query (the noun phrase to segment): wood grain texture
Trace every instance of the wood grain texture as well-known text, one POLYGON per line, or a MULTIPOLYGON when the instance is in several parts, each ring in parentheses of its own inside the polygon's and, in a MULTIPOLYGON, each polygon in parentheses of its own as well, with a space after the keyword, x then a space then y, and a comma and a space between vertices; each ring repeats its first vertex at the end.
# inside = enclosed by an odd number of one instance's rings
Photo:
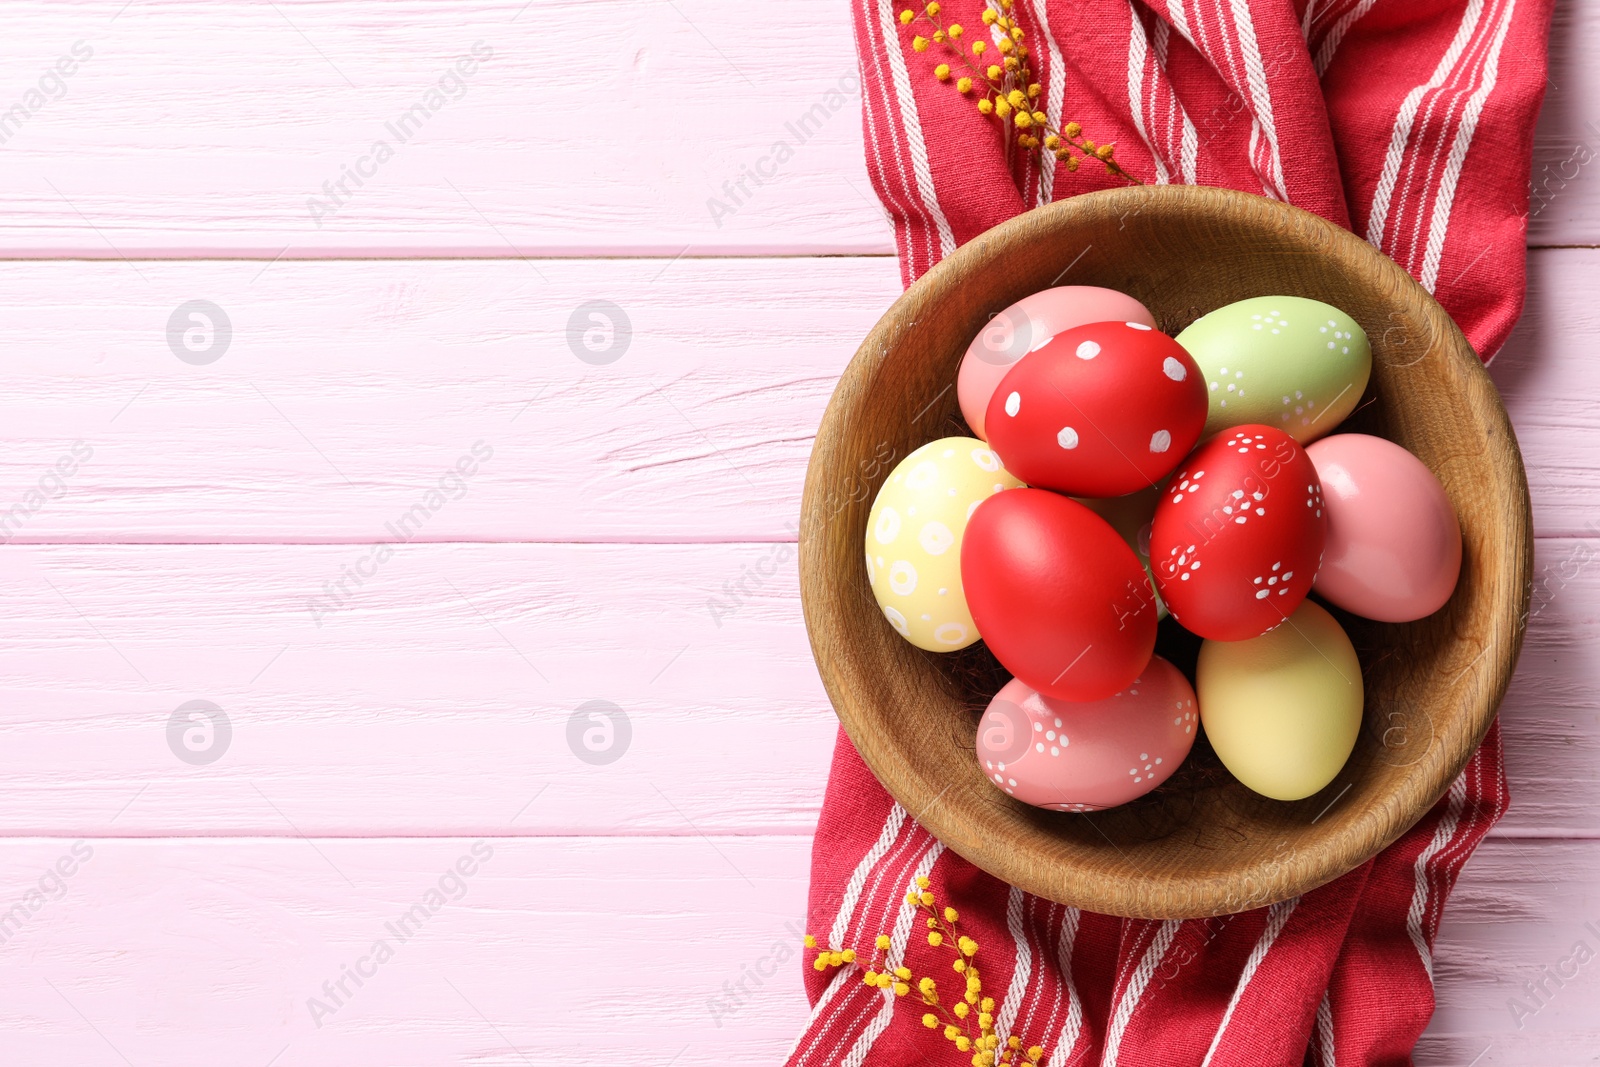
MULTIPOLYGON (((0 784, 0 882, 10 909, 87 832, 96 855, 1 948, 0 1061, 140 1064, 518 1064, 541 1061, 552 1017, 609 1045, 562 1044, 575 1063, 778 1062, 806 1013, 794 961, 771 962, 803 912, 810 840, 834 726, 805 642, 793 558, 776 565, 774 542, 790 541, 811 434, 848 355, 900 289, 892 239, 866 180, 855 104, 827 118, 779 171, 717 222, 708 207, 855 66, 844 0, 781 9, 786 34, 750 33, 750 7, 730 0, 441 0, 224 3, 25 0, 0 9, 0 109, 12 107, 81 39, 95 52, 0 150, 0 256, 48 260, 0 263, 0 516, 11 513, 80 437, 96 450, 38 509, 3 527, 0 716, 9 769, 0 784), (496 858, 320 1030, 304 1002, 471 847, 470 832, 487 834, 496 858), (409 544, 318 630, 302 599, 350 565, 480 437, 497 453, 409 544), (320 228, 306 205, 481 38, 495 55, 320 228), (172 705, 197 696, 225 705, 237 730, 230 752, 209 768, 180 764, 163 741, 172 705), (602 28, 588 61, 632 133, 616 148, 581 108, 550 105, 580 23, 602 28), (222 304, 237 327, 231 352, 208 368, 181 364, 166 347, 167 316, 196 297, 222 304), (578 702, 611 699, 632 716, 633 747, 613 766, 580 764, 563 729, 578 702), (609 366, 581 364, 566 343, 568 316, 590 299, 614 300, 634 322, 630 352, 609 366), (775 969, 730 1015, 708 1005, 756 967, 775 969), (705 602, 742 579, 752 591, 717 626, 705 602), (521 255, 612 258, 462 263, 436 257, 521 255), (303 262, 336 254, 422 258, 303 262), (501 634, 551 676, 547 687, 501 634)), ((1594 252, 1536 253, 1528 318, 1493 370, 1528 456, 1540 535, 1533 615, 1521 668, 1503 708, 1513 812, 1465 870, 1435 953, 1441 1008, 1417 1053, 1420 1067, 1591 1064, 1600 1032, 1590 971, 1517 1030, 1504 1000, 1562 955, 1600 880, 1600 818, 1595 509, 1594 252)), ((1600 243, 1593 128, 1600 12, 1564 2, 1553 37, 1553 82, 1537 138, 1531 244, 1600 243)))
POLYGON ((804 466, 827 396, 860 339, 901 288, 893 258, 698 260, 675 261, 167 263, 0 263, 0 350, 6 354, 0 421, 0 533, 12 541, 379 541, 480 440, 493 452, 449 502, 406 533, 416 540, 794 540, 804 466), (215 362, 194 366, 173 355, 165 326, 176 308, 193 299, 210 300, 233 322, 232 341, 215 362), (568 320, 592 299, 615 303, 617 359, 603 365, 583 361, 569 343, 568 320), (49 481, 35 511, 13 512, 78 440, 93 453, 59 484, 49 481))
POLYGON ((122 257, 248 255, 655 255, 742 253, 893 253, 892 238, 866 178, 848 5, 842 0, 786 7, 753 33, 748 6, 736 0, 532 0, 416 0, 376 6, 359 1, 201 4, 175 0, 101 0, 63 4, 30 0, 6 5, 0 35, 5 107, 25 96, 79 40, 91 53, 0 146, 0 255, 122 257), (606 120, 582 102, 578 79, 604 91, 606 120), (491 54, 463 78, 454 65, 476 47, 491 54), (431 114, 409 112, 420 100, 431 114))
MULTIPOLYGON (((521 1065, 561 1041, 563 1063, 711 1066, 733 1058, 778 1063, 805 1019, 806 1005, 795 960, 811 848, 807 836, 764 837, 363 840, 83 840, 18 838, 0 842, 0 915, 37 889, 37 907, 6 922, 0 947, 0 1054, 9 1063, 151 1064, 176 1067, 274 1063, 275 1067, 521 1065), (390 932, 464 855, 478 860, 474 872, 442 887, 438 910, 390 932), (336 1006, 321 987, 359 965, 372 973, 336 1006), (307 1002, 314 996, 336 1009, 317 1025, 307 1002), (364 961, 381 938, 394 953, 382 965, 364 961), (64 857, 73 859, 66 877, 45 878, 64 857), (603 991, 627 986, 625 1010, 603 991), (571 1032, 602 1034, 601 1041, 572 1041, 571 1032), (493 852, 486 861, 471 851, 479 841, 493 852)), ((1464 1067, 1490 1045, 1476 1067, 1589 1065, 1600 1034, 1591 1010, 1600 989, 1600 964, 1589 963, 1519 1028, 1505 1002, 1570 953, 1600 910, 1587 887, 1600 881, 1600 849, 1591 843, 1546 843, 1534 853, 1530 846, 1491 839, 1467 866, 1444 921, 1435 955, 1440 1008, 1418 1050, 1417 1067, 1464 1067)))
MULTIPOLYGON (((857 73, 844 0, 785 7, 782 33, 748 33, 749 14, 737 0, 677 0, 673 5, 602 0, 407 0, 401 18, 357 0, 216 5, 157 0, 55 3, 33 0, 6 5, 0 42, 9 108, 81 40, 94 54, 0 148, 0 254, 27 257, 398 255, 537 255, 893 252, 893 243, 867 179, 855 102, 821 116, 812 111, 857 73), (570 33, 577 24, 604 26, 605 46, 591 50, 588 75, 607 85, 610 107, 629 118, 623 143, 601 132, 582 108, 550 106, 546 88, 570 63, 570 33), (403 143, 386 130, 479 42, 494 54, 403 143), (379 138, 392 143, 394 156, 356 184, 333 213, 314 220, 307 204, 358 164, 379 138), (777 163, 779 140, 794 153, 777 163), (803 63, 791 47, 806 41, 803 63)), ((1552 36, 1552 84, 1537 131, 1530 244, 1600 243, 1600 180, 1595 179, 1597 75, 1583 59, 1600 47, 1600 10, 1563 3, 1552 36)))
POLYGON ((804 644, 793 545, 452 545, 407 545, 338 604, 323 589, 371 554, 364 546, 40 546, 0 551, 8 609, 0 617, 0 735, 7 737, 8 773, 0 778, 0 833, 328 835, 809 833, 814 825, 837 725, 804 644), (214 702, 231 721, 233 736, 214 763, 191 766, 169 748, 168 721, 179 706, 197 698, 214 702), (601 766, 582 760, 569 732, 572 717, 591 700, 609 701, 628 719, 630 734, 612 736, 617 758, 601 766))
POLYGON ((1600 464, 1600 428, 1592 416, 1600 402, 1600 368, 1594 358, 1593 338, 1600 333, 1600 252, 1590 249, 1548 249, 1530 254, 1528 299, 1523 317, 1489 370, 1510 415, 1526 460, 1537 532, 1542 536, 1595 536, 1600 530, 1600 497, 1594 480, 1600 464))
POLYGON ((1569 0, 1557 0, 1549 38, 1549 71, 1545 100, 1535 132, 1532 166, 1528 242, 1531 246, 1600 245, 1600 114, 1595 107, 1600 98, 1600 73, 1591 59, 1600 48, 1600 11, 1595 5, 1569 0))
POLYGON ((1600 689, 1600 662, 1592 653, 1600 637, 1600 541, 1540 539, 1536 545, 1530 619, 1518 667, 1500 711, 1512 805, 1503 822, 1491 833, 1525 838, 1600 837, 1600 712, 1595 695, 1600 689))
POLYGON ((1099 192, 1035 210, 966 244, 915 283, 868 334, 828 406, 807 473, 800 552, 805 619, 824 683, 850 737, 886 788, 948 846, 998 878, 1047 898, 1099 912, 1143 918, 1186 918, 1228 913, 1285 899, 1331 880, 1371 857, 1415 823, 1453 781, 1487 731, 1511 676, 1525 623, 1532 555, 1528 490, 1514 436, 1489 377, 1453 322, 1410 276, 1363 241, 1307 212, 1229 190, 1168 186, 1099 192), (1362 658, 1368 715, 1350 761, 1324 791, 1290 805, 1264 799, 1225 776, 1201 780, 1193 756, 1171 787, 1094 816, 1050 813, 1001 796, 971 756, 975 715, 993 694, 961 683, 949 659, 916 652, 889 627, 868 591, 860 552, 871 498, 892 469, 882 455, 901 456, 952 430, 954 374, 971 338, 990 316, 1026 294, 1063 281, 1125 291, 1149 307, 1162 328, 1173 334, 1208 310, 1261 293, 1284 292, 1326 301, 1352 315, 1373 342, 1370 399, 1343 428, 1379 434, 1407 447, 1438 475, 1461 521, 1465 562, 1447 607, 1419 622, 1388 626, 1340 616, 1362 658), (1377 722, 1405 724, 1400 744, 1377 722), (1196 273, 1190 264, 1203 254, 1212 270, 1196 273))
POLYGON ((1600 997, 1600 902, 1593 889, 1600 881, 1600 850, 1594 842, 1523 842, 1494 839, 1485 842, 1464 869, 1445 912, 1435 951, 1436 1013, 1417 1050, 1417 1064, 1464 1067, 1478 1057, 1477 1066, 1593 1064, 1600 1045, 1600 1020, 1594 1012, 1600 997), (1592 958, 1578 964, 1574 946, 1584 941, 1592 958), (1529 983, 1542 984, 1542 990, 1530 992, 1529 983))
MULTIPOLYGON (((889 257, 815 259, 538 261, 536 277, 524 263, 439 261, 254 263, 152 263, 0 263, 0 349, 6 352, 6 387, 0 397, 0 534, 15 542, 371 542, 478 439, 497 451, 471 478, 470 488, 414 532, 415 540, 793 541, 805 462, 826 400, 860 339, 900 291, 897 266, 889 257), (228 312, 235 329, 229 350, 207 367, 183 363, 168 348, 164 325, 176 306, 207 298, 228 312), (613 300, 631 320, 632 341, 614 363, 592 366, 573 355, 565 332, 573 311, 592 298, 613 300), (35 512, 6 518, 79 438, 94 452, 35 512)), ((1587 414, 1600 402, 1600 377, 1588 339, 1600 329, 1600 251, 1552 248, 1531 254, 1528 313, 1491 368, 1529 462, 1536 528, 1542 536, 1594 535, 1599 429, 1587 414)))
POLYGON ((0 845, 0 883, 6 910, 31 889, 43 898, 35 911, 11 919, 0 952, 0 977, 9 992, 0 1008, 0 1056, 6 1063, 210 1067, 227 1064, 299 1067, 573 1064, 704 1065, 727 1063, 731 1050, 758 1063, 777 1063, 807 1015, 799 958, 809 845, 805 837, 752 839, 557 839, 84 841, 91 855, 67 877, 39 882, 74 847, 73 839, 13 840, 0 845), (329 996, 322 984, 341 980, 347 967, 367 975, 329 996), (386 940, 391 954, 379 962, 374 945, 386 940), (312 1013, 311 997, 334 1009, 312 1013))
MULTIPOLYGON (((0 553, 8 610, 0 619, 0 723, 12 768, 0 782, 0 833, 343 835, 809 833, 814 826, 836 725, 802 629, 796 558, 788 545, 444 545, 408 546, 317 627, 306 601, 364 553, 356 546, 37 546, 0 553), (235 737, 223 758, 203 769, 181 763, 166 746, 166 722, 179 703, 211 699, 231 717, 235 737), (624 757, 608 767, 583 764, 567 746, 567 721, 582 702, 609 699, 629 715, 634 737, 624 757)), ((1538 541, 1531 617, 1519 668, 1501 710, 1514 803, 1497 835, 1600 837, 1600 665, 1588 653, 1600 640, 1600 539, 1538 541)))

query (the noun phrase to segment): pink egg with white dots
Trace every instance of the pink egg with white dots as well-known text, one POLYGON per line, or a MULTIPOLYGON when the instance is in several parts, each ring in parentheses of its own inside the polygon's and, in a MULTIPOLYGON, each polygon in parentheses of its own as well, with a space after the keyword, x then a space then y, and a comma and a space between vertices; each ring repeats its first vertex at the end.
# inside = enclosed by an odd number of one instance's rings
POLYGON ((1192 748, 1199 722, 1196 694, 1183 674, 1168 661, 1155 655, 1129 688, 1098 701, 1070 702, 1047 698, 1017 678, 1006 684, 991 701, 977 728, 976 755, 985 777, 1004 793, 1033 806, 1065 812, 1095 811, 1127 803, 1159 786, 1177 769, 1192 748))

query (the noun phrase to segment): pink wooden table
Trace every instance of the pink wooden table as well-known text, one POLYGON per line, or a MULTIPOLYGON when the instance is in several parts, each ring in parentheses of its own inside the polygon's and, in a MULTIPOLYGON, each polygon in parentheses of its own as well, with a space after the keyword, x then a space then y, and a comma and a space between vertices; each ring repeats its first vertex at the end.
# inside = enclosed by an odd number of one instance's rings
MULTIPOLYGON (((800 140, 785 128, 856 69, 843 1, 755 6, 744 0, 225 0, 8 1, 0 12, 0 539, 0 727, 7 769, 0 788, 0 1063, 178 1065, 715 1064, 777 1062, 806 1013, 796 959, 810 843, 835 728, 800 623, 792 527, 812 432, 840 369, 899 287, 889 232, 867 186, 854 100, 800 140)), ((1504 716, 1515 805, 1457 887, 1436 954, 1440 1009, 1418 1055, 1424 1065, 1592 1063, 1600 1046, 1600 962, 1572 963, 1576 942, 1600 951, 1600 360, 1600 181, 1589 164, 1600 150, 1600 13, 1569 2, 1557 18, 1553 88, 1540 126, 1528 315, 1495 367, 1528 459, 1539 536, 1535 618, 1504 716), (1523 989, 1548 969, 1570 974, 1536 1002, 1523 989)))

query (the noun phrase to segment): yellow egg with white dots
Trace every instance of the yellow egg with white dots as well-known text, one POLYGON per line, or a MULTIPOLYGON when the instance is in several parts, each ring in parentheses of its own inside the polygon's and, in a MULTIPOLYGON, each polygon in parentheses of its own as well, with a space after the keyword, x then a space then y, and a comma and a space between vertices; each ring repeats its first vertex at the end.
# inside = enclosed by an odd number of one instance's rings
POLYGON ((956 651, 980 639, 961 585, 961 541, 968 519, 979 503, 995 493, 1023 485, 1003 469, 997 456, 983 441, 965 436, 934 440, 912 452, 895 467, 881 487, 869 513, 865 542, 866 569, 872 591, 889 624, 912 644, 929 651, 956 651))

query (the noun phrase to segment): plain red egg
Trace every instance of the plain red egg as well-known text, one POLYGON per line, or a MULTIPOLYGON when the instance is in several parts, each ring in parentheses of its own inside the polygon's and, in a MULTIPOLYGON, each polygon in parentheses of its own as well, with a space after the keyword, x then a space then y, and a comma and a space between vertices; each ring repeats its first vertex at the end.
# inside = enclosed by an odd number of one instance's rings
POLYGON ((1179 467, 1157 507, 1151 535, 1150 561, 1161 596, 1173 617, 1185 628, 1210 640, 1232 641, 1257 637, 1282 623, 1305 600, 1321 563, 1327 531, 1321 483, 1307 452, 1282 430, 1263 425, 1243 425, 1226 430, 1193 452, 1179 467))
POLYGON ((1171 471, 1198 439, 1207 417, 1208 391, 1197 366, 1181 345, 1165 334, 1138 322, 1099 322, 1066 330, 1011 368, 992 395, 984 419, 989 444, 1009 472, 1029 485, 1090 497, 1120 496, 1151 486, 1171 471))
POLYGON ((1071 701, 1101 700, 1127 687, 1150 660, 1156 636, 1157 611, 1154 594, 1139 559, 1114 528, 1083 505, 1044 489, 1022 488, 992 495, 979 505, 968 521, 961 545, 962 586, 976 627, 993 654, 1012 674, 1048 697, 1071 701))

